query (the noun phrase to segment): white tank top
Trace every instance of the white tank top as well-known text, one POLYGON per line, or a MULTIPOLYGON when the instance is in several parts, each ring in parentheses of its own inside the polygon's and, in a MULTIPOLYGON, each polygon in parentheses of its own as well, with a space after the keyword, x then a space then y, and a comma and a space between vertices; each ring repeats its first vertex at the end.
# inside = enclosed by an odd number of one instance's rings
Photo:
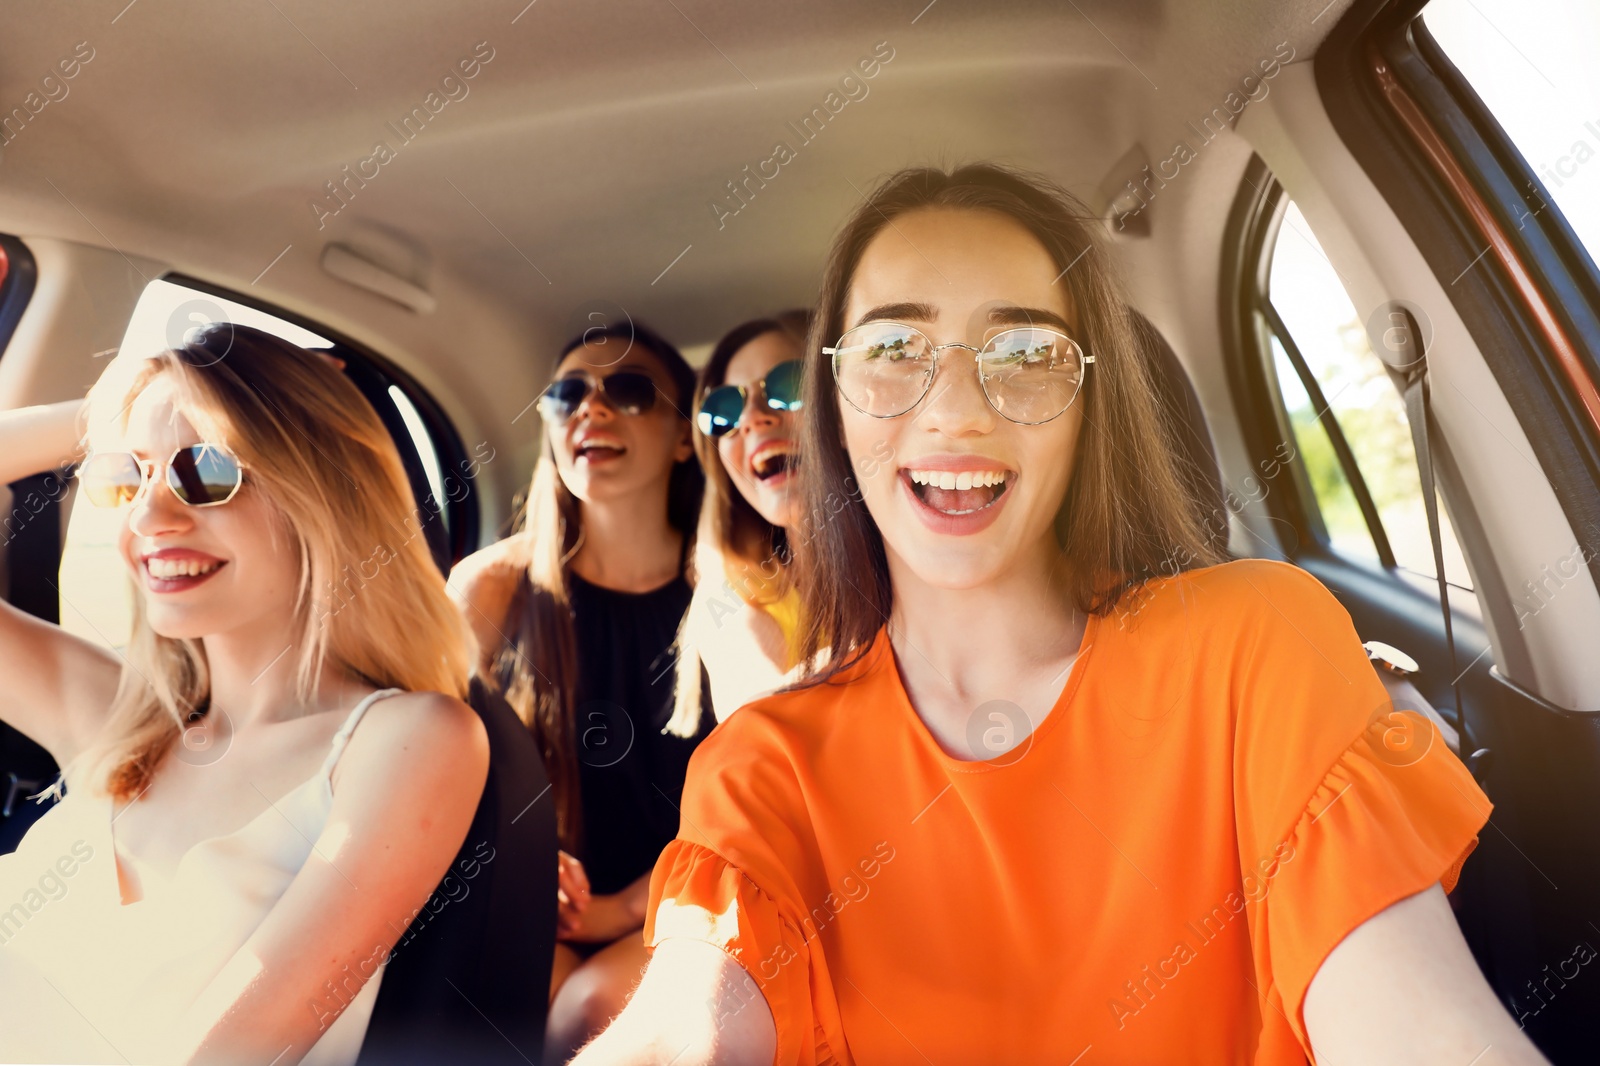
MULTIPOLYGON (((111 796, 73 791, 30 828, 15 853, 0 857, 0 1063, 142 1063, 154 1061, 175 1023, 266 917, 304 865, 324 827, 333 802, 330 775, 359 720, 376 700, 402 691, 388 688, 365 697, 346 718, 319 770, 240 829, 200 841, 182 856, 170 880, 123 856, 137 872, 144 898, 123 904, 115 856, 111 796)), ((335 998, 348 1005, 303 1059, 305 1066, 351 1066, 359 1053, 383 973, 381 966, 356 994, 330 991, 321 1010, 331 1014, 335 998)))

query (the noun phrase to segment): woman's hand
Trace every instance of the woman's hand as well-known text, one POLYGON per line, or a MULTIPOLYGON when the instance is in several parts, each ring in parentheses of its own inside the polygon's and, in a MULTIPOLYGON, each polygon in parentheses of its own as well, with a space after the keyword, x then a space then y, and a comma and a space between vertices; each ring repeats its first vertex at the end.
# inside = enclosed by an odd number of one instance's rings
MULTIPOLYGON (((608 943, 643 926, 648 897, 649 875, 648 872, 620 892, 602 895, 589 895, 587 880, 583 880, 584 906, 568 908, 564 886, 560 891, 561 906, 558 915, 558 939, 580 942, 608 943)), ((569 861, 581 877, 583 871, 578 861, 562 853, 563 860, 569 861)), ((567 865, 563 862, 563 878, 567 865)))
POLYGON ((571 932, 581 926, 583 914, 592 901, 588 879, 580 861, 564 851, 558 851, 558 938, 572 939, 571 932))
POLYGON ((573 1060, 574 1066, 620 1066, 644 1063, 669 1063, 678 1066, 719 1063, 772 1063, 777 1049, 777 1032, 772 1010, 755 980, 729 955, 713 944, 676 936, 663 941, 657 948, 628 1004, 613 1022, 573 1060))

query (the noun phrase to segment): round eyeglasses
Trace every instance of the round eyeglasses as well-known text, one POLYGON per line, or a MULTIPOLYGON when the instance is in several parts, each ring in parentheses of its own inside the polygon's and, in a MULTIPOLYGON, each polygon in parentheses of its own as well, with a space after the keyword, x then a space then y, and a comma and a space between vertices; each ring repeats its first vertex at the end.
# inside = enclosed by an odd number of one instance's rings
POLYGON ((1085 354, 1077 342, 1059 331, 1041 327, 1022 327, 1002 330, 980 347, 959 343, 936 345, 918 328, 895 322, 869 322, 847 331, 834 347, 823 347, 822 352, 831 356, 835 379, 841 395, 856 409, 875 418, 891 418, 905 414, 918 405, 931 389, 940 351, 957 347, 974 353, 978 378, 987 402, 996 412, 1016 423, 1031 425, 1048 422, 1064 413, 1076 399, 1094 356, 1085 354))

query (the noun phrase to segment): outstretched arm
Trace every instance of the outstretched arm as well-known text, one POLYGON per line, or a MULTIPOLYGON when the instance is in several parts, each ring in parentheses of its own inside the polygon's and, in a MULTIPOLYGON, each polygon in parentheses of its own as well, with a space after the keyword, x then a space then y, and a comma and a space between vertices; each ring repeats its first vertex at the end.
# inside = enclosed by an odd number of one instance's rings
POLYGON ((1531 1066, 1548 1063, 1511 1018, 1487 984, 1465 942, 1441 886, 1437 885, 1393 904, 1353 930, 1326 958, 1307 989, 1304 1005, 1304 1022, 1319 1066, 1385 1066, 1389 1064, 1456 1066, 1531 1066))
POLYGON ((641 981, 624 1011, 573 1060, 573 1066, 744 1066, 768 1066, 775 1059, 777 1042, 776 1026, 766 1000, 749 974, 719 947, 699 940, 672 938, 659 943, 641 981))

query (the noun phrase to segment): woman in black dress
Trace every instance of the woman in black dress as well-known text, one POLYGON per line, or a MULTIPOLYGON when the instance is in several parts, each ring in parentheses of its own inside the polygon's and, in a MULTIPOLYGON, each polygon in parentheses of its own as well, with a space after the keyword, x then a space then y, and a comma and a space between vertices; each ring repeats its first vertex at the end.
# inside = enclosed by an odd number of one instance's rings
POLYGON ((558 943, 552 977, 545 1061, 562 1062, 617 1013, 647 959, 641 936, 651 866, 678 829, 678 807, 689 754, 715 723, 708 705, 692 737, 662 733, 673 710, 673 643, 692 594, 684 569, 701 501, 704 478, 693 452, 687 411, 693 395, 694 373, 673 345, 638 324, 589 330, 562 349, 554 381, 539 400, 545 438, 518 532, 464 560, 452 575, 451 586, 479 640, 481 673, 503 692, 537 739, 550 776, 562 843, 558 943))

